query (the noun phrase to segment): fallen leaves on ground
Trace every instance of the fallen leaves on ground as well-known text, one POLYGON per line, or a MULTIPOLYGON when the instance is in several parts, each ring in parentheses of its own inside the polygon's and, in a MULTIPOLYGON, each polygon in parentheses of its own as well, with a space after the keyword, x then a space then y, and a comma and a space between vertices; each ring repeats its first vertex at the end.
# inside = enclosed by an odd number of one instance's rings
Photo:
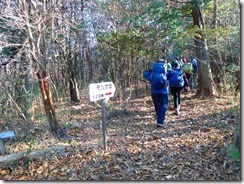
POLYGON ((30 159, 24 158, 16 163, 5 165, 0 168, 0 178, 7 180, 240 180, 240 168, 235 160, 226 155, 225 148, 232 144, 235 140, 235 136, 234 132, 237 127, 237 116, 236 112, 239 107, 231 98, 215 99, 202 99, 195 97, 193 93, 182 93, 181 113, 179 116, 173 115, 173 104, 171 96, 169 107, 166 116, 166 122, 163 128, 157 128, 155 123, 153 105, 150 96, 142 97, 133 99, 121 105, 111 101, 107 105, 106 121, 107 129, 107 151, 104 151, 103 138, 101 123, 101 108, 89 102, 74 105, 70 104, 59 108, 59 116, 62 121, 63 126, 66 127, 68 138, 60 140, 56 139, 47 131, 42 129, 40 125, 35 125, 35 129, 31 127, 34 143, 22 137, 23 141, 13 141, 5 145, 10 153, 22 151, 31 147, 31 149, 40 149, 55 145, 66 145, 66 150, 65 154, 55 155, 30 159))

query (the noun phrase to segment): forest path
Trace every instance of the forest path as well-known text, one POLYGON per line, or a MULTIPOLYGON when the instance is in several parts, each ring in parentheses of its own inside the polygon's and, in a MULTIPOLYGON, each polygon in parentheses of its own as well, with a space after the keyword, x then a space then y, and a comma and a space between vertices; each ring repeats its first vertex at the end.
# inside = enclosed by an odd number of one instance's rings
POLYGON ((193 93, 182 93, 181 114, 177 116, 173 114, 173 104, 171 95, 168 110, 166 114, 166 122, 163 128, 156 127, 156 122, 154 116, 154 110, 150 95, 143 97, 134 98, 126 103, 109 103, 106 105, 107 111, 106 115, 107 131, 107 151, 105 152, 103 148, 103 140, 101 124, 101 107, 96 106, 92 103, 88 103, 72 104, 68 107, 62 107, 64 112, 58 115, 63 117, 62 124, 66 124, 66 128, 69 141, 65 140, 58 140, 45 136, 46 144, 55 145, 66 145, 66 154, 57 155, 50 157, 40 158, 29 160, 28 164, 22 161, 16 166, 12 166, 16 168, 4 176, 5 179, 15 179, 70 180, 240 180, 240 169, 236 164, 235 160, 227 157, 225 149, 234 142, 235 137, 234 133, 237 126, 235 110, 239 107, 232 98, 216 99, 204 99, 196 98, 193 93))

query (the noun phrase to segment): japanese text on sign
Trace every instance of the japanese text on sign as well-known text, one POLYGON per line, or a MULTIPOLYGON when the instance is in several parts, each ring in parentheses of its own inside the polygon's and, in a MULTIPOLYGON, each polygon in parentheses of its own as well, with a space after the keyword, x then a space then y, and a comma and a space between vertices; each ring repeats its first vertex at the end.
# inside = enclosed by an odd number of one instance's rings
POLYGON ((102 99, 108 98, 113 96, 115 91, 115 84, 114 86, 113 82, 103 82, 101 83, 94 83, 89 85, 89 89, 90 101, 96 101, 102 99))

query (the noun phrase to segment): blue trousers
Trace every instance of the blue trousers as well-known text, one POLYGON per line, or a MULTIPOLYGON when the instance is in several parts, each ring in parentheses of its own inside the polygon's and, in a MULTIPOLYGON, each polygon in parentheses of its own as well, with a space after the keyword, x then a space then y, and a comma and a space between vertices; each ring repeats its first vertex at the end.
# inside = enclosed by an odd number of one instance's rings
POLYGON ((168 94, 154 93, 152 93, 151 96, 154 104, 155 110, 157 117, 157 124, 163 124, 164 122, 167 109, 168 105, 168 94))

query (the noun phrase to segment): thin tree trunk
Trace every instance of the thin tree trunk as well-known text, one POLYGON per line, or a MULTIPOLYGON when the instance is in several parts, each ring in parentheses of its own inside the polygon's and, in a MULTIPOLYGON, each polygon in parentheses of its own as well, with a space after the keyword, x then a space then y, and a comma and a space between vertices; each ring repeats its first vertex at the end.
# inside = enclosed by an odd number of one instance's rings
POLYGON ((90 47, 87 39, 88 32, 86 27, 85 20, 85 16, 86 18, 84 10, 85 4, 84 6, 84 1, 82 0, 81 3, 81 7, 80 11, 81 11, 83 16, 81 18, 81 24, 85 27, 84 30, 83 30, 81 35, 83 39, 82 42, 83 40, 83 46, 84 44, 83 50, 85 58, 86 58, 88 69, 87 76, 88 74, 88 81, 86 81, 88 84, 92 82, 93 81, 94 73, 92 62, 91 55, 90 47))
MULTIPOLYGON (((0 85, 2 85, 4 87, 5 91, 5 93, 10 101, 11 101, 17 111, 18 115, 24 120, 27 122, 28 121, 25 115, 24 111, 22 111, 21 105, 20 107, 13 98, 11 94, 10 94, 5 82, 3 78, 3 76, 1 76, 0 81, 1 82, 0 85)), ((5 70, 4 74, 6 72, 5 70)))
POLYGON ((75 71, 71 70, 70 73, 71 73, 70 76, 71 74, 70 79, 70 93, 71 101, 74 102, 79 102, 79 94, 78 85, 75 73, 75 71))
POLYGON ((49 84, 47 78, 46 72, 44 71, 39 71, 37 74, 39 85, 39 86, 42 96, 44 107, 48 121, 50 125, 51 129, 51 131, 57 134, 57 135, 61 135, 61 133, 64 133, 58 122, 56 115, 54 106, 52 96, 51 98, 51 93, 49 89, 49 84))
POLYGON ((237 132, 235 144, 236 146, 240 151, 241 148, 241 128, 240 123, 241 125, 240 118, 240 113, 239 111, 238 120, 238 131, 237 132))
MULTIPOLYGON (((226 79, 225 72, 221 69, 220 65, 221 65, 222 58, 218 50, 217 43, 217 38, 215 37, 213 41, 214 43, 215 48, 214 49, 214 61, 211 66, 211 68, 213 71, 213 79, 216 84, 218 87, 218 89, 222 89, 220 88, 220 84, 222 81, 223 86, 226 87, 226 79)), ((214 0, 214 13, 212 27, 215 30, 217 30, 217 25, 218 7, 218 0, 214 0)))

